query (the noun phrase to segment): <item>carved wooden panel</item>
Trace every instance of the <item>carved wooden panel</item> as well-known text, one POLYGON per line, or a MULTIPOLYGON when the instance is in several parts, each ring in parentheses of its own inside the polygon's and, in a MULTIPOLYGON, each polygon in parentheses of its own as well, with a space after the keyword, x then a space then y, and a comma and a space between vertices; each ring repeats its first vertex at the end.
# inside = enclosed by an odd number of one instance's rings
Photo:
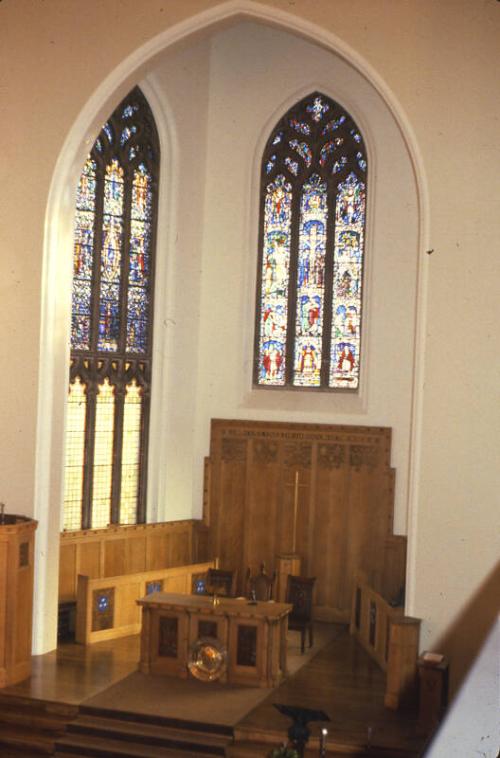
POLYGON ((277 553, 296 553, 301 557, 302 573, 316 577, 315 613, 318 618, 348 620, 356 571, 362 570, 378 579, 378 585, 392 588, 401 582, 402 552, 392 535, 394 484, 394 472, 390 466, 391 429, 382 427, 343 426, 224 420, 212 420, 210 458, 204 466, 210 477, 205 482, 205 514, 208 532, 209 555, 219 556, 221 568, 239 569, 240 584, 249 567, 254 573, 264 561, 268 570, 274 570, 277 553))

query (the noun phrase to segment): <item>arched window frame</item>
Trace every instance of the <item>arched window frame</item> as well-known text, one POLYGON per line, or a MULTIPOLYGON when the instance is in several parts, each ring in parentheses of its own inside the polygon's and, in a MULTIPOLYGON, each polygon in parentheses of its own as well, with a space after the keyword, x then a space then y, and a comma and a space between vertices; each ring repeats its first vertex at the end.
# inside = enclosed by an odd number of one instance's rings
MULTIPOLYGON (((74 265, 69 399, 73 388, 78 384, 84 387, 85 417, 83 427, 77 434, 83 435, 81 483, 80 524, 73 503, 73 513, 69 515, 68 495, 71 479, 66 465, 65 509, 64 528, 89 528, 93 527, 94 489, 93 485, 98 463, 96 455, 99 395, 105 387, 111 387, 107 394, 113 397, 110 484, 109 523, 144 523, 146 518, 147 470, 154 301, 154 281, 160 151, 158 134, 152 112, 141 90, 137 86, 119 105, 103 127, 90 153, 80 178, 76 207, 78 216, 80 192, 86 168, 95 166, 95 201, 91 238, 91 293, 88 313, 82 318, 89 323, 82 329, 77 322, 81 317, 75 272, 81 243, 76 224, 73 257, 74 265), (106 241, 105 227, 106 213, 106 192, 111 193, 106 171, 114 164, 123 172, 123 190, 121 224, 120 261, 117 266, 119 290, 117 316, 118 328, 111 337, 103 325, 102 282, 106 287, 103 252, 106 241), (137 496, 125 519, 123 514, 127 508, 123 498, 123 478, 127 476, 125 470, 124 417, 135 413, 135 429, 130 428, 137 448, 132 466, 137 496), (142 192, 144 201, 143 215, 136 215, 142 192), (142 243, 136 236, 142 230, 142 243), (137 273, 135 282, 133 275, 134 266, 137 273), (137 309, 134 313, 134 296, 137 309)), ((66 434, 66 461, 71 443, 71 428, 66 434)), ((119 174, 112 171, 108 178, 119 174)))
POLYGON ((352 117, 335 101, 321 93, 315 92, 303 98, 286 112, 272 130, 262 155, 260 193, 259 248, 257 280, 253 383, 256 388, 288 389, 314 391, 358 390, 361 360, 361 327, 366 216, 367 153, 361 132, 352 117), (326 204, 322 297, 319 318, 316 308, 316 326, 320 333, 316 340, 320 360, 308 377, 302 368, 308 343, 314 348, 309 334, 303 329, 299 272, 300 250, 308 244, 301 223, 307 216, 301 204, 302 190, 312 180, 326 204), (275 302, 269 302, 269 290, 265 282, 273 243, 277 245, 274 258, 278 258, 278 244, 270 241, 278 227, 270 227, 274 189, 279 189, 285 209, 281 214, 287 227, 281 241, 281 259, 288 272, 279 311, 275 302), (356 297, 341 296, 346 271, 354 274, 350 281, 356 297), (347 195, 351 193, 354 184, 356 201, 350 210, 342 210, 347 195), (272 327, 279 337, 271 338, 266 322, 269 312, 273 317, 272 327), (358 240, 349 250, 343 241, 358 240), (273 352, 280 362, 268 356, 273 352))

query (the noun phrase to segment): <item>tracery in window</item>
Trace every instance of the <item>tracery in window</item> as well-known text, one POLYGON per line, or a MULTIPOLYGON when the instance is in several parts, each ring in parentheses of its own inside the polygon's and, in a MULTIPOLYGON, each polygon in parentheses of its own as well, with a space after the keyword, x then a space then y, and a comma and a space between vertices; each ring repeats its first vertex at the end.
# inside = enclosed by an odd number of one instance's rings
POLYGON ((317 389, 358 389, 360 376, 362 284, 365 235, 367 158, 362 136, 351 116, 332 100, 315 92, 298 103, 279 121, 268 140, 262 159, 261 182, 260 247, 258 275, 254 381, 257 386, 317 389))
POLYGON ((136 87, 118 107, 103 127, 82 170, 77 191, 74 239, 70 379, 67 416, 64 521, 64 529, 99 528, 112 523, 134 523, 145 521, 146 474, 151 362, 154 254, 159 156, 158 136, 151 111, 140 90, 136 87))

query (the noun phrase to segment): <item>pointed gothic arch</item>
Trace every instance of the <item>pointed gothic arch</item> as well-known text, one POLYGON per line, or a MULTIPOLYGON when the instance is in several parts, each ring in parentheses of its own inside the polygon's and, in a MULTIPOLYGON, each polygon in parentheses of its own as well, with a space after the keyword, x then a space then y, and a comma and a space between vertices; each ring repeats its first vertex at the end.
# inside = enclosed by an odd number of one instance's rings
POLYGON ((135 87, 118 106, 104 125, 86 161, 79 180, 76 202, 73 262, 70 387, 68 396, 65 453, 64 529, 105 528, 110 523, 130 524, 145 521, 147 473, 147 459, 151 373, 155 246, 160 149, 156 126, 150 107, 139 88, 135 87))
POLYGON ((254 364, 254 384, 263 387, 288 387, 306 389, 357 389, 359 382, 361 313, 366 204, 367 153, 359 128, 348 113, 329 97, 317 92, 309 95, 288 110, 271 132, 262 157, 260 229, 254 364))

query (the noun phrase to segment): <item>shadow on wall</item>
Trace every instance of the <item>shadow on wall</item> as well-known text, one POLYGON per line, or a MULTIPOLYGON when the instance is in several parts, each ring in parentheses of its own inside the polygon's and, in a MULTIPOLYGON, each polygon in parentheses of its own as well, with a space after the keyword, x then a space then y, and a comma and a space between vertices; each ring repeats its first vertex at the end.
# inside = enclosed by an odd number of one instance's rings
POLYGON ((450 662, 450 690, 452 694, 457 692, 476 659, 499 612, 500 584, 500 560, 487 577, 452 625, 437 642, 434 648, 447 656, 450 662))

